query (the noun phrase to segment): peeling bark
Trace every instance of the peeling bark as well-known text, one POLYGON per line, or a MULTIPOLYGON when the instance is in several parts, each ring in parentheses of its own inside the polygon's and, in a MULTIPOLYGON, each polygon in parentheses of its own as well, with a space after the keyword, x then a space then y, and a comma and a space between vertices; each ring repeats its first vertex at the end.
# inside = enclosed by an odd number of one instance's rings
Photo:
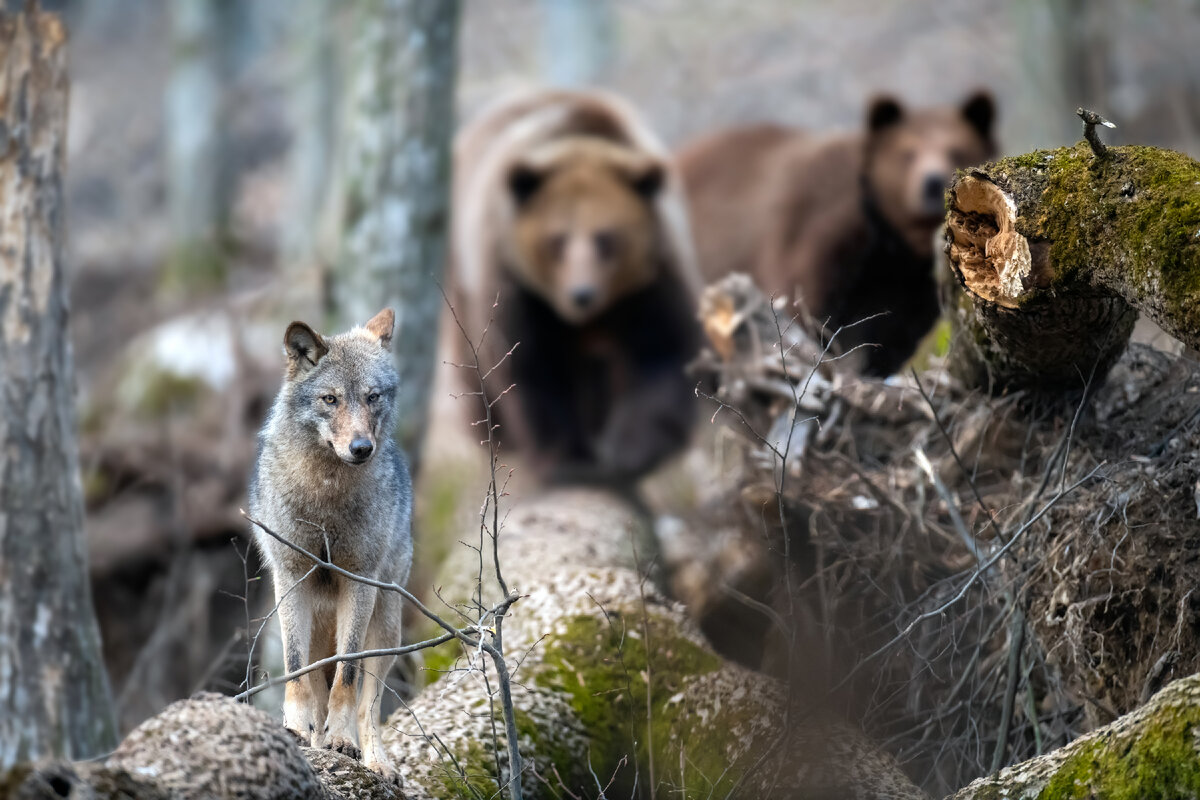
POLYGON ((1097 159, 1085 143, 1072 147, 1009 158, 960 174, 950 188, 946 235, 949 263, 965 292, 953 312, 962 344, 954 353, 952 367, 963 381, 999 392, 1014 389, 1053 391, 1082 387, 1092 375, 1101 380, 1124 348, 1139 310, 1190 347, 1200 346, 1200 164, 1179 153, 1148 147, 1111 147, 1106 158, 1097 159))
POLYGON ((333 310, 340 325, 362 324, 386 304, 397 312, 397 327, 391 344, 400 378, 397 402, 398 440, 416 466, 419 462, 419 447, 426 428, 428 388, 431 384, 442 297, 439 287, 445 259, 456 52, 459 0, 363 0, 353 5, 353 33, 349 51, 349 106, 342 134, 343 231, 339 259, 331 277, 333 310))
POLYGON ((63 178, 68 94, 65 30, 57 17, 33 8, 16 16, 0 13, 0 757, 0 769, 21 761, 55 757, 82 758, 110 748, 115 742, 112 702, 100 652, 99 635, 91 602, 83 528, 83 506, 75 431, 73 362, 67 330, 67 290, 63 256, 63 178))

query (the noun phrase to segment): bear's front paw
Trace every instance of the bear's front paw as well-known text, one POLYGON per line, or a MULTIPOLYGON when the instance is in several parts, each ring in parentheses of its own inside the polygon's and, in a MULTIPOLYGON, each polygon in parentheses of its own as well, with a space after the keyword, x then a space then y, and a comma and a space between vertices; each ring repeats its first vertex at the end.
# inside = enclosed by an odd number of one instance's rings
POLYGON ((361 760, 361 753, 358 747, 349 739, 334 737, 329 740, 325 745, 326 749, 332 750, 357 760, 361 760))

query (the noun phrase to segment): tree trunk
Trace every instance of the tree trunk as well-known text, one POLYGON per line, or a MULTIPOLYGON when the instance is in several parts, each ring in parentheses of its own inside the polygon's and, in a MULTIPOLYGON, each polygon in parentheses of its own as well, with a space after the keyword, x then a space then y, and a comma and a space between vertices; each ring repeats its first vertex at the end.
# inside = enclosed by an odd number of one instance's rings
POLYGON ((57 756, 83 758, 111 748, 116 741, 113 711, 90 594, 83 526, 83 503, 78 467, 72 357, 67 332, 67 288, 63 260, 63 177, 68 95, 65 31, 58 17, 35 10, 13 16, 0 12, 0 392, 4 393, 0 408, 0 768, 15 762, 57 756))
POLYGON ((284 267, 293 276, 332 264, 331 254, 323 250, 333 171, 333 156, 336 151, 336 123, 340 97, 336 31, 340 18, 333 0, 301 0, 295 3, 288 25, 289 48, 293 66, 289 92, 293 137, 289 162, 291 180, 283 243, 284 267))
POLYGON ((1105 157, 1097 157, 1086 144, 1003 159, 959 175, 951 187, 946 232, 950 265, 965 291, 954 312, 961 334, 951 368, 967 383, 1000 392, 1017 388, 1052 392, 1082 387, 1093 377, 1100 381, 1125 346, 1139 310, 1190 347, 1200 346, 1200 164, 1179 153, 1147 147, 1110 147, 1105 157))
POLYGON ((1058 750, 1002 770, 998 775, 980 779, 954 795, 951 800, 982 800, 1000 797, 1021 800, 1045 797, 1200 798, 1200 756, 1196 748, 1196 731, 1200 726, 1200 674, 1171 683, 1140 708, 1058 750))
POLYGON ((398 439, 416 467, 427 418, 428 390, 432 380, 438 325, 443 303, 439 287, 445 259, 457 36, 459 0, 363 0, 353 5, 353 33, 349 50, 350 105, 342 134, 343 238, 338 264, 332 276, 333 315, 340 326, 363 323, 386 304, 397 311, 397 324, 392 346, 400 378, 398 397, 398 439))
POLYGON ((543 73, 548 84, 569 87, 596 86, 613 60, 615 17, 613 4, 591 0, 541 0, 543 73))
MULTIPOLYGON (((511 511, 501 535, 499 557, 507 585, 523 595, 503 624, 505 655, 515 675, 513 690, 526 797, 595 796, 597 778, 616 797, 708 796, 715 797, 924 797, 891 760, 850 727, 823 723, 797 712, 787 723, 787 693, 779 682, 716 656, 680 605, 667 600, 644 574, 659 558, 645 519, 620 500, 595 490, 555 492, 511 511)), ((471 797, 468 783, 485 796, 503 795, 509 775, 500 714, 478 672, 449 672, 391 718, 384 734, 385 747, 402 770, 408 798, 471 797), (439 736, 436 745, 422 737, 422 731, 439 736)), ((481 571, 475 552, 463 547, 443 567, 440 597, 460 600, 471 597, 481 571)), ((441 651, 429 659, 430 668, 453 669, 441 651)), ((484 540, 485 564, 491 564, 490 543, 484 540)), ((484 566, 484 586, 495 585, 484 566)), ((461 654, 460 667, 476 656, 461 654)))
POLYGON ((232 0, 171 0, 168 10, 172 55, 165 100, 165 125, 168 209, 172 241, 163 278, 164 287, 173 292, 219 287, 226 281, 226 242, 230 208, 231 178, 227 157, 225 105, 222 98, 234 41, 232 0))

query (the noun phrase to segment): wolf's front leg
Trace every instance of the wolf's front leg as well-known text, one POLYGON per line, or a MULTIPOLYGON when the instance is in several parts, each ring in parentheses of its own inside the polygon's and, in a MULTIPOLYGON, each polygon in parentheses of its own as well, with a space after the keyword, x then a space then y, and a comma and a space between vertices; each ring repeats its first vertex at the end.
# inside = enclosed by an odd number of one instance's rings
MULTIPOLYGON (((293 672, 307 665, 310 661, 313 610, 309 593, 300 588, 292 592, 294 582, 284 574, 278 573, 273 576, 286 672, 293 672)), ((319 672, 305 675, 285 683, 284 714, 284 725, 303 742, 311 746, 320 746, 324 709, 317 704, 323 699, 323 693, 314 693, 313 688, 314 678, 320 678, 319 672)))
MULTIPOLYGON (((369 769, 398 782, 399 777, 383 749, 379 723, 382 695, 386 686, 386 679, 395 661, 395 656, 381 656, 363 660, 364 677, 358 705, 358 728, 363 762, 369 769)), ((370 650, 399 647, 401 643, 401 628, 402 598, 394 592, 381 592, 368 628, 364 649, 370 650)))
MULTIPOLYGON (((330 692, 325 731, 325 747, 360 759, 357 737, 357 705, 358 691, 362 681, 362 666, 360 661, 338 662, 330 692)), ((341 577, 337 605, 337 654, 342 655, 361 650, 374 607, 378 590, 373 587, 341 577)))

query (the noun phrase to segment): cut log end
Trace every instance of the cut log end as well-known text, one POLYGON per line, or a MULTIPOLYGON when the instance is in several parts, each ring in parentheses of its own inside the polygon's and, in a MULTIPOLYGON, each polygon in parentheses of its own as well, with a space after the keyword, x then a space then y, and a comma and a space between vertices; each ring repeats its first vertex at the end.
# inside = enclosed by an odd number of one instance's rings
POLYGON ((984 300, 1008 308, 1018 308, 1023 298, 1031 289, 1048 285, 1051 276, 1047 248, 1031 242, 1016 230, 1017 206, 1013 199, 994 183, 981 175, 964 175, 952 188, 946 228, 947 252, 952 266, 969 292, 984 300))

